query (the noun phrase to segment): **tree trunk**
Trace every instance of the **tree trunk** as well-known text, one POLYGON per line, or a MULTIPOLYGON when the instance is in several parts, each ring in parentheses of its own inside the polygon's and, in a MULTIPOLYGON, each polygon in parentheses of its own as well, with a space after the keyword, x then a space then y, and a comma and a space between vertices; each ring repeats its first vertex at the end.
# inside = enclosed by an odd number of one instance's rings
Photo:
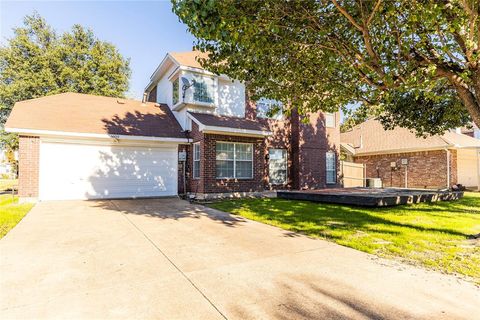
POLYGON ((471 117, 476 126, 480 128, 480 101, 477 100, 474 95, 469 89, 464 87, 464 86, 454 83, 454 86, 459 96, 471 117))

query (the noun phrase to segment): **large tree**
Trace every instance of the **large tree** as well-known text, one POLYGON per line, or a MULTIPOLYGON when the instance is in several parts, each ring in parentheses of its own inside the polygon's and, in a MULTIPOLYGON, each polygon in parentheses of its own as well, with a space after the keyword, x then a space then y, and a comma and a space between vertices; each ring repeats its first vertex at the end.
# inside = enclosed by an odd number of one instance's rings
MULTIPOLYGON (((129 60, 122 57, 114 45, 97 39, 91 30, 85 29, 79 25, 74 25, 70 31, 59 35, 52 29, 42 17, 35 13, 24 18, 24 25, 14 29, 14 36, 7 41, 5 45, 0 46, 0 130, 2 128, 15 102, 63 92, 73 92, 95 94, 109 96, 123 96, 128 89, 130 73, 129 60)), ((16 148, 16 137, 12 134, 7 134, 1 130, 0 134, 0 143, 9 150, 16 148)))
POLYGON ((352 103, 382 110, 380 118, 386 127, 401 126, 416 130, 420 134, 435 134, 466 123, 471 119, 480 126, 480 2, 476 0, 315 0, 290 1, 268 0, 263 1, 245 0, 172 0, 174 11, 198 40, 196 48, 210 53, 209 59, 200 61, 209 69, 247 82, 255 97, 264 96, 276 99, 298 108, 301 113, 319 110, 331 111, 352 103))

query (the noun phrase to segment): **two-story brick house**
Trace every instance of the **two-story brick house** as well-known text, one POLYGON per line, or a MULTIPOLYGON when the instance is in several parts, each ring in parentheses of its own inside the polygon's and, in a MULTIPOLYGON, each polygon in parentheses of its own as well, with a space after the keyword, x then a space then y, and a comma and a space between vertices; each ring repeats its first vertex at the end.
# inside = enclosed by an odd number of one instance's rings
POLYGON ((170 108, 191 141, 190 145, 182 145, 181 150, 186 152, 185 183, 182 176, 179 186, 187 191, 198 195, 258 192, 273 189, 284 189, 323 188, 337 185, 337 157, 340 143, 339 114, 331 114, 315 113, 304 119, 294 111, 288 118, 280 112, 271 116, 268 111, 273 104, 279 106, 277 102, 265 99, 255 102, 249 100, 248 92, 244 84, 223 75, 217 76, 202 68, 196 58, 203 53, 193 52, 171 53, 166 56, 152 75, 150 83, 146 88, 149 101, 167 104, 170 108))
POLYGON ((6 125, 6 130, 20 134, 19 171, 19 195, 23 198, 47 200, 52 199, 78 199, 170 196, 187 193, 206 196, 256 193, 276 189, 324 188, 337 185, 337 165, 340 142, 339 114, 312 113, 307 117, 299 116, 294 109, 288 117, 279 112, 273 116, 268 110, 279 103, 265 99, 250 102, 245 84, 222 75, 218 76, 203 69, 197 61, 198 52, 168 53, 152 75, 143 101, 139 101, 70 93, 49 96, 20 102, 15 105, 6 125))

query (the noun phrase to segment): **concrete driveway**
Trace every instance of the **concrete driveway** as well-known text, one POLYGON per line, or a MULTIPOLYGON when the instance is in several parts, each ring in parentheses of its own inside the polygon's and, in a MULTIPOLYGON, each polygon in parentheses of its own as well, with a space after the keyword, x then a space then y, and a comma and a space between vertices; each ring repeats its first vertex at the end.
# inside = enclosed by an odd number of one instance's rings
POLYGON ((175 199, 156 200, 86 201, 45 202, 37 205, 0 243, 0 318, 52 318, 85 319, 89 318, 186 319, 314 319, 335 318, 376 319, 387 318, 472 319, 480 313, 480 290, 475 286, 452 277, 377 258, 364 253, 327 242, 310 238, 175 199))

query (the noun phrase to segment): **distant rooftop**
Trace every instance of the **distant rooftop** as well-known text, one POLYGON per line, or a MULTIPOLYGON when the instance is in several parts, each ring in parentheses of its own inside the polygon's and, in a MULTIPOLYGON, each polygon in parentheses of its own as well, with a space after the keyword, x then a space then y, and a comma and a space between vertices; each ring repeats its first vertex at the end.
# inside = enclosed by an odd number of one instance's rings
POLYGON ((341 134, 341 142, 348 144, 355 149, 355 154, 378 154, 392 152, 403 152, 438 149, 445 148, 480 148, 480 140, 458 133, 449 131, 442 135, 429 136, 425 138, 417 136, 408 129, 399 127, 392 130, 385 130, 380 122, 372 118, 358 125, 351 130, 341 134))

